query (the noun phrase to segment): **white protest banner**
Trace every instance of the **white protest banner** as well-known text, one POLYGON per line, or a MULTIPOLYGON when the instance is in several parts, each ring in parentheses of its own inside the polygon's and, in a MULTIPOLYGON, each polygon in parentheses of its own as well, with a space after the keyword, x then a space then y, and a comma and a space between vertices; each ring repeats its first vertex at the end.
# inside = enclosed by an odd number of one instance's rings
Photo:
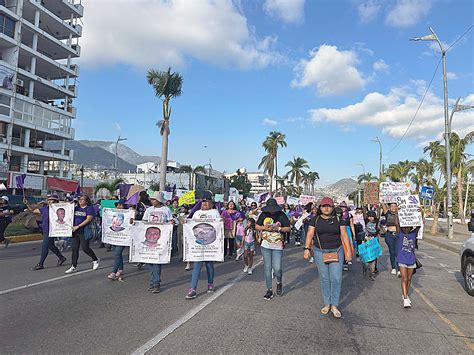
POLYGON ((188 220, 183 226, 183 247, 183 257, 185 262, 206 261, 224 261, 224 230, 222 221, 204 220, 188 220))
POLYGON ((107 244, 121 246, 131 246, 131 228, 130 221, 134 216, 134 211, 132 210, 109 208, 104 208, 102 211, 102 242, 107 244))
POLYGON ((299 200, 300 205, 304 206, 305 205, 311 202, 315 202, 315 198, 314 196, 306 195, 300 195, 299 200))
POLYGON ((70 203, 54 203, 49 206, 49 237, 72 237, 72 231, 74 216, 74 204, 70 203))
POLYGON ((154 264, 166 264, 170 263, 171 253, 171 244, 173 225, 171 224, 154 224, 138 221, 131 228, 131 233, 130 262, 136 262, 154 264))
POLYGON ((217 202, 224 202, 224 194, 215 194, 214 197, 214 201, 217 202))
POLYGON ((381 203, 392 203, 397 201, 397 197, 411 195, 411 183, 395 182, 381 182, 379 189, 379 198, 381 203))
POLYGON ((298 231, 302 227, 304 219, 309 216, 309 213, 305 212, 304 212, 301 217, 297 220, 295 224, 295 227, 298 231))
POLYGON ((414 227, 423 225, 423 221, 420 204, 419 197, 415 195, 408 195, 404 196, 398 196, 395 202, 397 203, 398 207, 398 215, 399 219, 400 227, 414 227))
POLYGON ((287 204, 296 206, 297 204, 298 206, 299 200, 297 197, 289 196, 288 196, 286 200, 287 204))
POLYGON ((168 201, 171 201, 173 197, 173 193, 168 191, 164 191, 163 194, 164 199, 168 201))

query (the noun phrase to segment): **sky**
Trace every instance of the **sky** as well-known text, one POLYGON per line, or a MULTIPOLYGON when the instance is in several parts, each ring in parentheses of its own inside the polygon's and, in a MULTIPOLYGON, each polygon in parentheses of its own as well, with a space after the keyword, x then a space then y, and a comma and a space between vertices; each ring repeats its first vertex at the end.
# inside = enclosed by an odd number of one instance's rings
MULTIPOLYGON (((453 45, 446 54, 450 110, 459 96, 463 105, 474 105, 473 37, 474 7, 472 0, 221 0, 82 0, 84 7, 81 69, 77 102, 76 138, 113 141, 119 136, 127 138, 126 144, 141 155, 161 155, 161 137, 155 123, 162 118, 161 101, 145 80, 148 69, 165 70, 169 67, 183 76, 183 95, 172 101, 171 128, 168 158, 184 164, 203 165, 211 161, 213 168, 230 173, 242 167, 255 172, 264 152, 261 144, 270 131, 276 130, 286 135, 287 147, 279 150, 279 173, 293 156, 307 159, 311 170, 320 173, 320 186, 367 171, 377 176, 379 167, 379 145, 373 141, 378 136, 383 146, 383 164, 388 165, 403 160, 417 160, 425 156, 422 149, 429 141, 441 139, 444 128, 443 89, 441 57, 438 45, 432 41, 412 42, 409 38, 427 35, 431 25, 446 48, 453 45)), ((454 114, 453 129, 462 136, 474 129, 474 109, 454 114)))

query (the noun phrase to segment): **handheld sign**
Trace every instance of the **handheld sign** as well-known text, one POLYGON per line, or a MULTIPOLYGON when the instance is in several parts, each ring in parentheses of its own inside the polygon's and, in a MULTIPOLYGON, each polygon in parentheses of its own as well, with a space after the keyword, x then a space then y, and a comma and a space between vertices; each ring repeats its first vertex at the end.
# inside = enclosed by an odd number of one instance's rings
POLYGON ((407 195, 405 196, 398 196, 395 202, 397 203, 398 207, 398 218, 399 216, 400 227, 414 227, 423 225, 423 221, 421 209, 419 199, 419 197, 415 195, 407 195))
POLYGON ((397 201, 397 197, 411 195, 411 183, 395 182, 381 182, 380 185, 379 197, 381 203, 392 203, 397 201))

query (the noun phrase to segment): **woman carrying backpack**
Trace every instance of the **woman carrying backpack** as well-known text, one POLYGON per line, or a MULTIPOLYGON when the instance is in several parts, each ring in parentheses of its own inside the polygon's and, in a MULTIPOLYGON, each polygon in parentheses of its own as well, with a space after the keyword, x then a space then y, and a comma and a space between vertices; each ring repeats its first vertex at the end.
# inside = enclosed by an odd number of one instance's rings
POLYGON ((313 218, 308 228, 305 245, 304 258, 309 259, 310 257, 311 245, 314 239, 314 251, 315 259, 319 274, 321 291, 323 299, 324 305, 320 313, 327 314, 331 311, 335 318, 339 318, 342 316, 340 310, 338 309, 342 282, 342 272, 344 260, 348 261, 352 259, 352 255, 351 242, 347 234, 345 222, 333 214, 334 208, 334 202, 330 197, 326 197, 321 200, 319 207, 318 215, 313 218))

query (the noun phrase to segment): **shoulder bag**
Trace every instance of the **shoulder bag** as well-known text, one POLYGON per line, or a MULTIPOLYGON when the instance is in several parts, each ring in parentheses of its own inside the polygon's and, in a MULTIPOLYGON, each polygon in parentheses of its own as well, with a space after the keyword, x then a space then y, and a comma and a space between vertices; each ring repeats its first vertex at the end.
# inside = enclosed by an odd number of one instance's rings
POLYGON ((315 224, 315 232, 316 236, 319 246, 320 250, 324 253, 322 253, 322 258, 324 263, 327 263, 338 262, 339 260, 338 252, 323 252, 320 241, 319 236, 317 230, 317 223, 319 219, 319 215, 316 219, 315 224))

